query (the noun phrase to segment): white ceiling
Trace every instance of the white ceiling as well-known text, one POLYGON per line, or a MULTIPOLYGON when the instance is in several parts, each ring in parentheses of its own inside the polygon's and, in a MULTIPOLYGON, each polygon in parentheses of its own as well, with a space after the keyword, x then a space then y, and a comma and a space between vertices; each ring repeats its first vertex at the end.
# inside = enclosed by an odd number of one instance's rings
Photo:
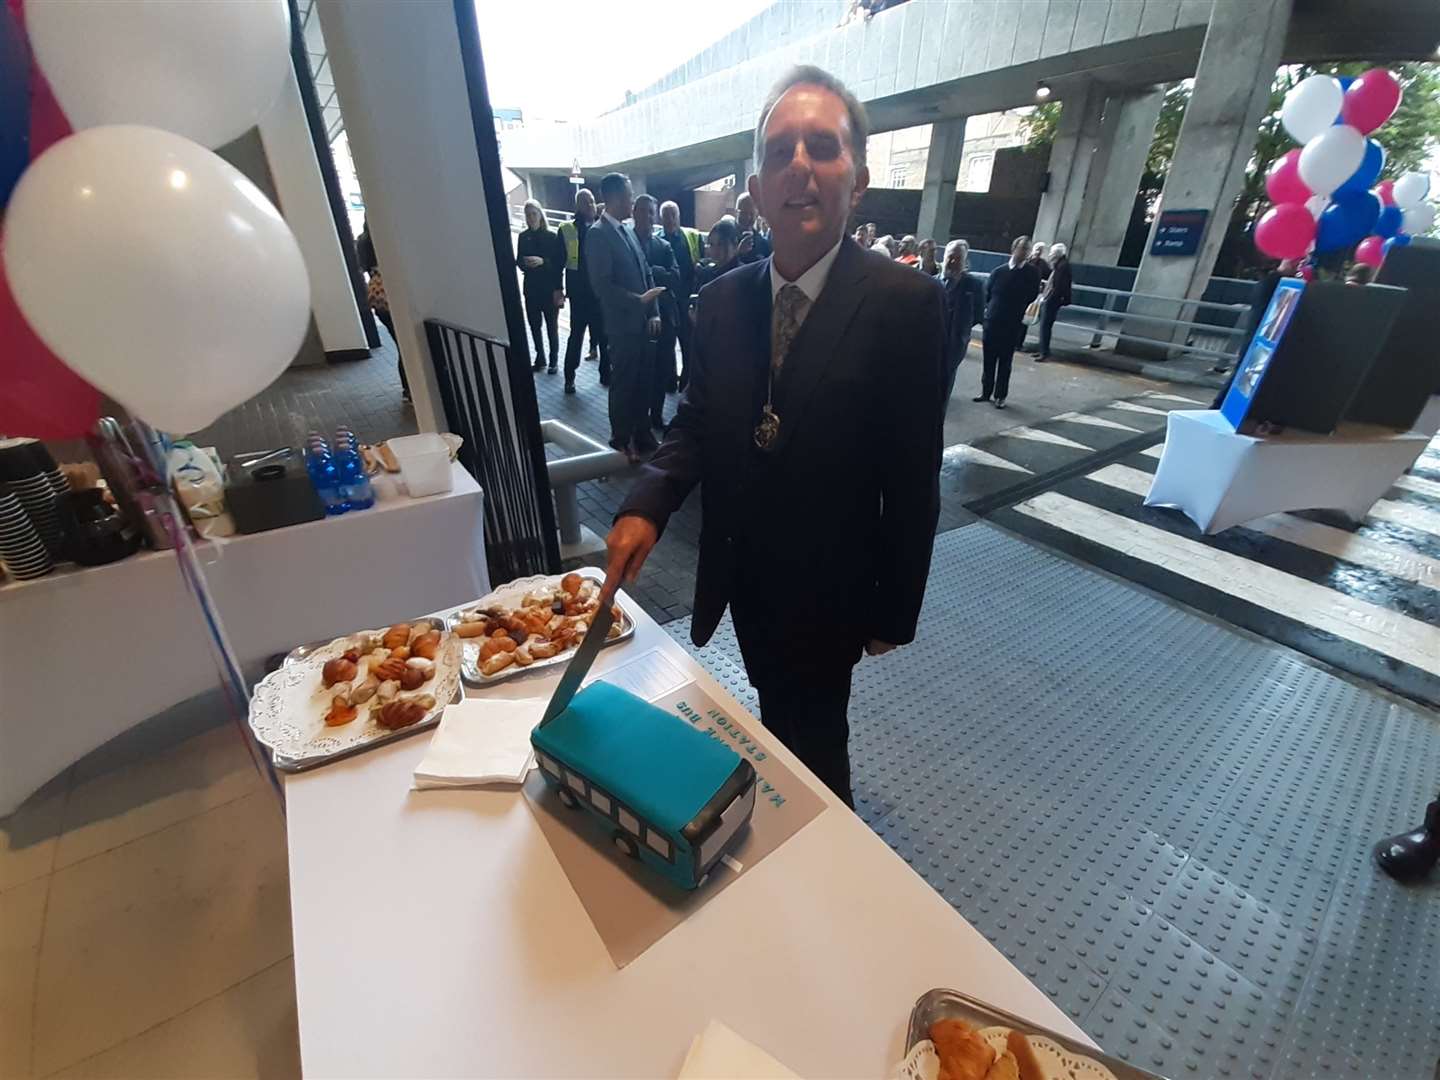
POLYGON ((326 46, 322 36, 318 18, 313 9, 313 0, 297 0, 309 64, 329 141, 333 143, 344 127, 330 69, 326 46))

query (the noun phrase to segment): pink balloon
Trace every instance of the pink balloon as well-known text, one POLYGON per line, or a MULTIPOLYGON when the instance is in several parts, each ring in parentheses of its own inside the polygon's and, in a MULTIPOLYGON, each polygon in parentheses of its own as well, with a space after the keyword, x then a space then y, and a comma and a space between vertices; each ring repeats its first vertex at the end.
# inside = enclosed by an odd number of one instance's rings
POLYGON ((1354 255, 1355 261, 1379 268, 1383 261, 1384 253, 1383 247, 1384 241, 1381 237, 1372 235, 1367 237, 1356 247, 1354 255))
POLYGON ((1395 205, 1393 194, 1394 180, 1385 180, 1377 184, 1374 190, 1380 199, 1383 206, 1391 206, 1395 205))
POLYGON ((1288 203, 1274 206, 1261 217, 1255 229, 1254 237, 1257 248, 1264 253, 1278 259, 1299 258, 1305 255, 1316 234, 1317 224, 1315 219, 1303 204, 1288 203))
POLYGON ((1311 197, 1313 193, 1300 178, 1298 168, 1300 148, 1293 148, 1275 161, 1267 172, 1265 181, 1267 193, 1274 204, 1303 203, 1311 197))
POLYGON ((1401 85, 1391 72, 1381 67, 1367 71, 1354 80, 1344 95, 1341 114, 1343 121, 1366 135, 1385 123, 1395 111, 1401 99, 1402 91, 1401 85))
POLYGON ((1307 264, 1298 268, 1295 275, 1307 282, 1314 280, 1315 275, 1314 268, 1307 264))

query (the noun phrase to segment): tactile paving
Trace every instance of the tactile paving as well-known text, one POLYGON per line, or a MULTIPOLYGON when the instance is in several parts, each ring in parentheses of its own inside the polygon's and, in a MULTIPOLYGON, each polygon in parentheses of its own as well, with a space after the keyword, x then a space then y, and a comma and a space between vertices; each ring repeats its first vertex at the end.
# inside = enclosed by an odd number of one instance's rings
MULTIPOLYGON (((916 643, 857 666, 850 716, 857 811, 903 858, 1110 1052, 1170 1077, 1431 1077, 1440 1048, 1440 885, 1405 889, 1379 874, 1368 857, 1375 838, 1413 823, 1440 786, 1440 717, 1335 674, 1297 655, 1037 548, 984 523, 940 535, 916 643)), ((692 651, 748 708, 756 707, 728 619, 707 648, 692 651)), ((688 648, 689 619, 666 627, 688 648)))

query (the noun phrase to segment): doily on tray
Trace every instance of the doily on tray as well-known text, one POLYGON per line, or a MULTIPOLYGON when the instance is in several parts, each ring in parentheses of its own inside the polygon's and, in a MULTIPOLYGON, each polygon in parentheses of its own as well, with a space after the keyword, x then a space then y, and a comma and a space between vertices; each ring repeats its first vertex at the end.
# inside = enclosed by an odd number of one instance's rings
MULTIPOLYGON (((1035 1055, 1045 1080, 1118 1080, 1111 1071, 1092 1059, 1075 1054, 1045 1036, 1027 1033, 1026 1037, 1035 1055)), ((918 1042, 892 1072, 892 1080, 938 1080, 939 1060, 931 1040, 926 1039, 918 1042)), ((978 1033, 997 1054, 1006 1049, 1006 1039, 1011 1029, 1001 1026, 982 1028, 978 1033)))

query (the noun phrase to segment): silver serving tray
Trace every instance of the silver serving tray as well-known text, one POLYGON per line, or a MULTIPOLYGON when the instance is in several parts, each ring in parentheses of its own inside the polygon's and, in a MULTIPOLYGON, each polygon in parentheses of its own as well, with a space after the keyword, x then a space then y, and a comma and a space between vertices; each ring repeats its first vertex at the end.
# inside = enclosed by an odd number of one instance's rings
MULTIPOLYGON (((306 771, 336 761, 355 756, 376 747, 394 742, 437 726, 446 706, 463 699, 463 672, 462 680, 450 702, 438 703, 432 715, 412 726, 377 736, 364 743, 336 752, 324 753, 299 758, 282 755, 257 738, 270 757, 276 770, 292 773, 306 771)), ((281 667, 289 666, 336 640, 334 637, 299 645, 287 653, 281 663, 281 667)), ((426 616, 407 621, 412 625, 418 622, 428 623, 434 629, 444 631, 448 629, 444 617, 426 616)))
POLYGON ((954 990, 939 988, 926 992, 916 1003, 911 1013, 906 1044, 907 1055, 920 1041, 928 1039, 930 1026, 937 1020, 953 1017, 961 1019, 977 1028, 1001 1026, 1048 1039, 1076 1057, 1088 1059, 1108 1069, 1119 1080, 1165 1080, 1160 1076, 1106 1054, 1096 1048, 1052 1031, 954 990))
MULTIPOLYGON (((531 665, 523 667, 513 664, 493 676, 487 676, 480 673, 478 658, 480 639, 462 639, 460 671, 462 682, 473 687, 489 686, 529 673, 567 664, 579 646, 575 646, 554 657, 535 660, 531 665)), ((462 613, 489 606, 516 606, 518 599, 543 584, 559 581, 565 574, 553 575, 539 575, 518 579, 498 588, 475 602, 463 606, 448 617, 448 628, 453 631, 460 622, 462 613), (516 597, 513 602, 505 597, 516 597)), ((606 641, 602 648, 608 648, 626 641, 634 636, 636 623, 618 597, 613 603, 620 608, 620 634, 606 641)), ((597 567, 582 567, 573 572, 598 583, 603 583, 604 575, 597 567)))

